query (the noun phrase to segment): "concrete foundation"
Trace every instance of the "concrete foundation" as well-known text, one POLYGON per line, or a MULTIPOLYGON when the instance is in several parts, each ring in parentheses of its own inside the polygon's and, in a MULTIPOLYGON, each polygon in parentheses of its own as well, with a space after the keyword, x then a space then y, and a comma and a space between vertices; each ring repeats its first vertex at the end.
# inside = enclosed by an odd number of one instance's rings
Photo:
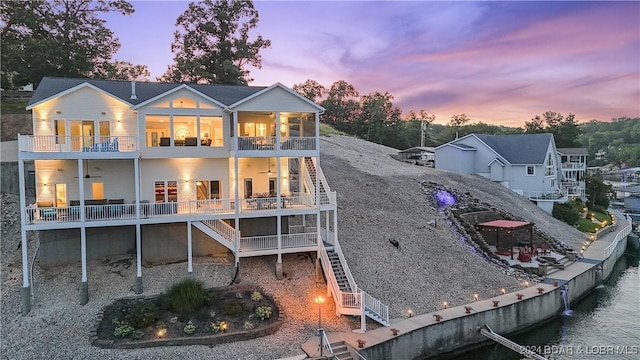
POLYGON ((142 294, 143 290, 143 286, 142 277, 140 276, 141 277, 136 276, 133 289, 136 294, 142 294))
POLYGON ((282 280, 283 279, 283 275, 282 262, 276 262, 276 277, 278 280, 282 280))
POLYGON ((30 312, 31 306, 31 291, 30 286, 26 287, 23 287, 21 293, 22 297, 21 310, 22 315, 25 316, 30 312))
POLYGON ((316 261, 315 265, 316 279, 316 283, 322 283, 326 282, 324 280, 322 267, 319 258, 317 258, 316 261))
POLYGON ((85 281, 81 283, 80 296, 80 305, 85 305, 88 303, 89 299, 88 282, 85 281))

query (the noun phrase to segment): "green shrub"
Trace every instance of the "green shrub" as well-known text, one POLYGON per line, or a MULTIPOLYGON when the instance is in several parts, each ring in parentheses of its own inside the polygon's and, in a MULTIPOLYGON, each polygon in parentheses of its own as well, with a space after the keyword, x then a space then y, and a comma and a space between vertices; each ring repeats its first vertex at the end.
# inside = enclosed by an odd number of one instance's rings
POLYGON ((254 301, 259 301, 263 299, 263 295, 258 291, 253 291, 251 295, 251 300, 254 301))
POLYGON ((147 302, 139 302, 132 306, 126 310, 126 314, 123 316, 123 320, 128 323, 135 328, 142 328, 150 326, 158 321, 159 317, 158 310, 155 305, 151 302, 145 301, 147 302))
POLYGON ((199 308, 206 305, 210 299, 209 291, 204 288, 204 284, 200 281, 192 279, 186 279, 171 286, 165 295, 163 295, 163 300, 171 311, 180 314, 190 314, 194 312, 199 308))
POLYGON ((130 324, 126 322, 122 322, 114 321, 117 325, 114 331, 114 336, 121 338, 124 338, 129 336, 132 335, 135 330, 135 328, 130 325, 130 324))
POLYGON ((255 328, 254 327, 254 326, 252 322, 248 320, 244 322, 243 328, 247 330, 255 328))
POLYGON ((263 321, 269 318, 272 314, 272 310, 270 306, 261 306, 257 308, 255 312, 255 316, 262 321, 263 321))
POLYGON ((227 330, 228 326, 228 325, 226 322, 222 321, 217 321, 210 324, 210 326, 211 330, 215 333, 217 333, 221 331, 224 332, 227 330))
POLYGON ((577 207, 573 206, 569 203, 561 204, 556 203, 553 207, 552 214, 553 217, 566 223, 573 226, 577 224, 580 218, 580 212, 577 207))
POLYGON ((183 329, 183 332, 188 335, 192 335, 196 331, 196 327, 193 323, 189 322, 190 323, 187 323, 183 329))

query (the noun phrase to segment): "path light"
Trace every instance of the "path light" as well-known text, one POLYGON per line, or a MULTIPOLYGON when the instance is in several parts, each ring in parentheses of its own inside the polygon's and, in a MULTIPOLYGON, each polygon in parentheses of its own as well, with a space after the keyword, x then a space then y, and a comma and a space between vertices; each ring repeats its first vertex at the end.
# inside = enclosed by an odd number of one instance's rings
POLYGON ((529 282, 528 281, 524 281, 523 284, 524 287, 528 287, 529 286, 529 282))
POLYGON ((320 296, 319 296, 314 299, 314 303, 318 304, 318 329, 320 348, 320 357, 323 357, 323 331, 321 323, 321 306, 325 301, 324 297, 320 296))
POLYGON ((505 288, 501 288, 500 291, 500 292, 503 296, 506 292, 506 289, 505 288))
POLYGON ((473 296, 474 300, 474 301, 478 301, 479 295, 476 293, 475 292, 473 296))
POLYGON ((448 303, 449 302, 445 301, 442 303, 445 310, 446 309, 448 308, 448 303))
POLYGON ((157 334, 158 338, 163 338, 166 334, 166 329, 164 328, 160 328, 162 329, 158 329, 157 334))
POLYGON ((408 309, 407 314, 408 317, 413 317, 413 311, 410 309, 408 309))

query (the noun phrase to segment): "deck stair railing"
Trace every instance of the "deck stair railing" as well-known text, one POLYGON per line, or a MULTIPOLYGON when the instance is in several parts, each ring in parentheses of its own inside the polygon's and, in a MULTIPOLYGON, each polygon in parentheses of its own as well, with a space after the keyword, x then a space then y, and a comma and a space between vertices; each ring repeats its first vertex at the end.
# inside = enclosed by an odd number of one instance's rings
MULTIPOLYGON (((378 300, 367 293, 359 289, 353 278, 342 251, 338 239, 323 239, 320 249, 321 263, 324 271, 327 277, 328 284, 336 302, 336 311, 341 314, 350 315, 364 315, 386 326, 390 326, 389 317, 388 306, 378 300), (327 251, 325 244, 333 243, 333 250, 327 251)), ((320 232, 323 237, 330 232, 321 227, 320 232)))
POLYGON ((320 168, 321 167, 316 166, 316 163, 313 158, 309 157, 305 157, 304 160, 306 166, 308 177, 306 175, 305 178, 310 184, 309 188, 315 193, 316 178, 320 180, 320 199, 319 204, 323 205, 326 204, 335 203, 335 198, 332 202, 332 195, 335 196, 335 195, 329 192, 329 188, 325 177, 320 168))
POLYGON ((225 222, 219 219, 209 219, 207 220, 203 220, 199 222, 193 222, 193 225, 206 233, 220 243, 231 250, 235 250, 235 246, 236 238, 239 238, 239 233, 236 229, 229 225, 225 222), (206 229, 210 229, 214 234, 209 233, 206 229), (204 224, 204 228, 200 226, 204 224))

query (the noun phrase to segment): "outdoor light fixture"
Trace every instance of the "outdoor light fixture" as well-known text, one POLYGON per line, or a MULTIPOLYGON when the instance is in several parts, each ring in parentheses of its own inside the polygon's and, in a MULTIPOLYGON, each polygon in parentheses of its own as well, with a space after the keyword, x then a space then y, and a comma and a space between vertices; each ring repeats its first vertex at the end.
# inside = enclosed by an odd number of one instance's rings
POLYGON ((478 301, 479 296, 476 292, 473 296, 474 297, 474 301, 478 301))
POLYGON ((321 323, 321 306, 325 301, 325 299, 321 296, 319 296, 314 299, 314 303, 318 304, 318 332, 320 345, 320 357, 323 357, 323 331, 321 323))
POLYGON ((448 304, 447 301, 445 301, 443 302, 443 306, 446 310, 448 308, 448 304))
POLYGON ((503 289, 500 289, 501 294, 503 294, 503 296, 506 292, 506 289, 502 288, 503 289))

